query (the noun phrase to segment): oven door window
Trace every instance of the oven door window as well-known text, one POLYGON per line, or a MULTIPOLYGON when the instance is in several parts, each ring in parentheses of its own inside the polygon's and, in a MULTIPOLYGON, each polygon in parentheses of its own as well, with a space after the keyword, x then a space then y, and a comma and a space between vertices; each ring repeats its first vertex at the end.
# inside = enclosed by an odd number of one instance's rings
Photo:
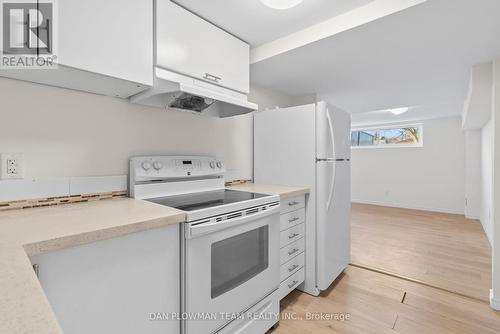
POLYGON ((268 268, 269 236, 269 226, 266 225, 260 228, 231 237, 212 244, 211 249, 211 297, 213 299, 235 288, 254 277, 268 268))

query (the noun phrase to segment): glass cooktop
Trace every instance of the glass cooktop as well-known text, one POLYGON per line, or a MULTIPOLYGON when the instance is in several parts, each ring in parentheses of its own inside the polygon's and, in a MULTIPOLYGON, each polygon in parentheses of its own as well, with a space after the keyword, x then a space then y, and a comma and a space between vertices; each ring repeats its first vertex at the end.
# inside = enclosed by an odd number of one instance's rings
POLYGON ((184 195, 147 199, 147 201, 179 209, 185 211, 194 211, 228 204, 250 200, 259 198, 268 197, 269 195, 224 189, 222 190, 188 194, 184 195))

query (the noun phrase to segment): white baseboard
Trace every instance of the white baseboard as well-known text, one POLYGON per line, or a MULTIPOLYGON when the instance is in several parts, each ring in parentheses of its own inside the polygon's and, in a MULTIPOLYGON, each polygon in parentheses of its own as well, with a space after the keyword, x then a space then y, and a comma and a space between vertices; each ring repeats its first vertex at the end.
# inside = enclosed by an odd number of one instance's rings
POLYGON ((495 299, 494 296, 493 290, 490 290, 490 306, 494 309, 498 311, 500 311, 500 301, 499 299, 495 299))
POLYGON ((396 208, 409 209, 417 210, 422 211, 427 211, 441 213, 464 215, 464 211, 462 210, 446 209, 442 208, 428 207, 410 206, 392 203, 375 201, 352 199, 351 202, 353 203, 373 205, 380 206, 396 208))

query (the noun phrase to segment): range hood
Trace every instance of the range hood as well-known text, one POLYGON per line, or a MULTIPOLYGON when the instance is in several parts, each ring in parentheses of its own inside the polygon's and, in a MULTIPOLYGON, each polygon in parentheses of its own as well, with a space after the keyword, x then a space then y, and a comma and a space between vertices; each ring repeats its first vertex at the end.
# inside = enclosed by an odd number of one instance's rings
POLYGON ((131 102, 139 104, 168 109, 187 111, 199 114, 220 117, 228 117, 248 113, 257 110, 258 106, 254 103, 248 102, 246 95, 207 82, 169 71, 159 67, 155 67, 155 75, 153 87, 130 98, 131 102))

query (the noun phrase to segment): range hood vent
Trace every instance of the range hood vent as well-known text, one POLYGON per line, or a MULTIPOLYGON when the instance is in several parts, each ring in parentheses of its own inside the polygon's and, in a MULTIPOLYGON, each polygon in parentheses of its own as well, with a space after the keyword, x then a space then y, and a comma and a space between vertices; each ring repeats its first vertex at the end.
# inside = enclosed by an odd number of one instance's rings
POLYGON ((201 112, 208 108, 214 103, 216 102, 215 100, 198 96, 183 92, 180 92, 176 97, 175 95, 172 102, 168 106, 169 108, 185 110, 199 112, 201 112))
POLYGON ((257 110, 258 106, 254 103, 248 102, 246 95, 241 93, 206 82, 160 68, 156 66, 154 83, 153 87, 130 98, 131 102, 139 104, 175 110, 181 110, 206 115, 220 117, 229 117, 237 115, 244 114, 257 110))

